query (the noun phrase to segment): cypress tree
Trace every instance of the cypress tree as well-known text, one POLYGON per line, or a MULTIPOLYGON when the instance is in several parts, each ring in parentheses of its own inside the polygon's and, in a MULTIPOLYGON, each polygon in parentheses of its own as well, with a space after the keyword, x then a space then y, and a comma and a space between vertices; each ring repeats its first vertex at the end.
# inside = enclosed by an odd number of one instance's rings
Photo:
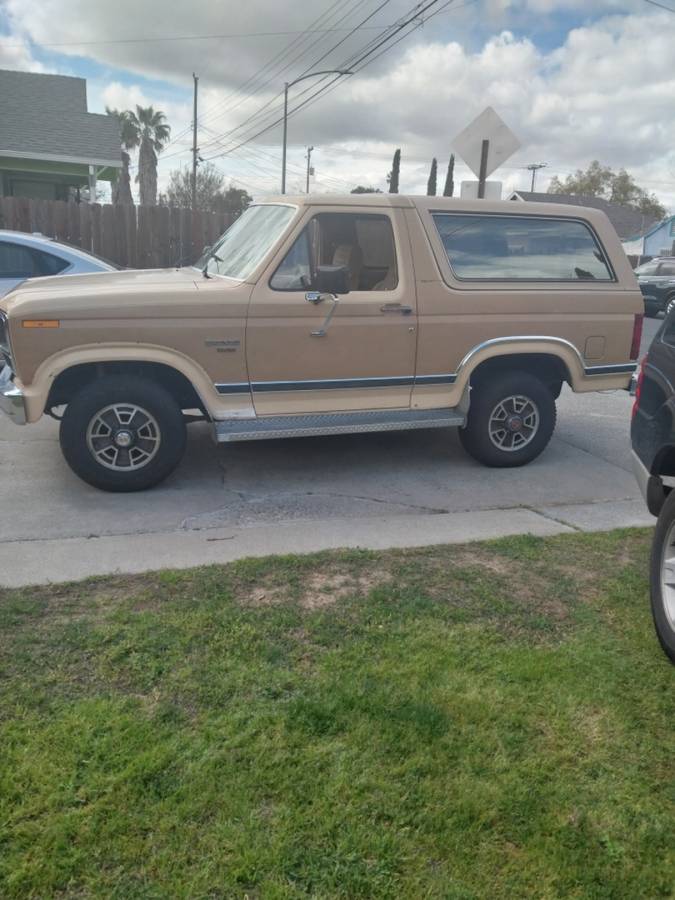
POLYGON ((451 154, 449 160, 445 184, 443 194, 443 196, 452 197, 454 192, 454 167, 455 159, 454 154, 451 154))
POLYGON ((437 159, 433 157, 427 185, 427 196, 435 196, 437 191, 437 159))
POLYGON ((387 180, 389 184, 389 193, 399 193, 399 187, 400 166, 401 158, 401 151, 399 147, 394 153, 391 172, 387 175, 387 180))

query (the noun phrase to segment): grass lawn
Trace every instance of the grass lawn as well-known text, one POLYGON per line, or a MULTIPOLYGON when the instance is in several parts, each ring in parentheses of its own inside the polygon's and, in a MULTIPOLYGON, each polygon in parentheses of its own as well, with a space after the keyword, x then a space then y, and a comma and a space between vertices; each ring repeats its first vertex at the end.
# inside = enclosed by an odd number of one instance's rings
POLYGON ((0 897, 213 898, 628 898, 675 896, 675 672, 658 648, 648 611, 647 572, 649 531, 623 531, 378 553, 350 552, 267 559, 181 572, 99 579, 62 587, 0 592, 0 897))

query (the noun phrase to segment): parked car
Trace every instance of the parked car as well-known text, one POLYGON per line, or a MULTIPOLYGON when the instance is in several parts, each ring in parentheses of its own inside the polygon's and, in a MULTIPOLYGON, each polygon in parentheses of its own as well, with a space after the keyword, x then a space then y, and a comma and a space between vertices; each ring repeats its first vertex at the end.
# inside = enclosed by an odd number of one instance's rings
POLYGON ((675 304, 675 257, 657 257, 635 268, 635 272, 641 291, 644 297, 645 313, 648 317, 655 317, 661 312, 665 312, 671 304, 675 304))
POLYGON ((26 279, 59 275, 115 271, 121 267, 81 250, 40 235, 4 230, 0 230, 0 298, 26 279))
POLYGON ((207 253, 202 268, 124 272, 27 282, 0 302, 0 345, 9 364, 0 392, 0 404, 16 423, 35 422, 45 413, 61 417, 60 444, 68 464, 84 481, 108 491, 140 490, 158 483, 177 466, 186 444, 186 423, 196 416, 211 422, 217 442, 457 426, 463 446, 476 459, 489 466, 518 466, 534 460, 547 445, 556 424, 556 399, 565 381, 577 392, 628 387, 639 349, 644 305, 632 270, 607 216, 596 210, 552 204, 523 204, 398 195, 345 196, 285 198, 252 205, 207 253))
POLYGON ((675 663, 675 489, 675 385, 675 311, 666 317, 641 364, 636 382, 631 431, 633 466, 649 510, 657 519, 652 546, 650 570, 650 588, 652 615, 660 643, 668 657, 675 663))

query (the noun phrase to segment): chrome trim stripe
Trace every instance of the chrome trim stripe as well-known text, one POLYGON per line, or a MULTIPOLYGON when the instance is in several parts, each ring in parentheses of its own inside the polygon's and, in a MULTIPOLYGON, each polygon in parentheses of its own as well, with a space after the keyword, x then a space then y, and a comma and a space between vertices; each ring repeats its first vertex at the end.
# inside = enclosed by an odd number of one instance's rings
POLYGON ((584 374, 588 376, 592 376, 618 374, 632 374, 637 369, 637 362, 634 363, 592 366, 584 368, 584 374))
POLYGON ((248 382, 239 382, 235 383, 218 383, 214 385, 219 394, 229 394, 250 393, 250 386, 248 382))
POLYGON ((446 373, 448 374, 424 375, 417 375, 414 382, 416 385, 454 384, 457 379, 457 373, 446 373))
MULTIPOLYGON (((411 376, 372 377, 341 379, 328 379, 285 381, 271 381, 253 382, 250 387, 255 392, 278 392, 316 390, 329 390, 363 388, 386 387, 414 385, 415 377, 411 376)), ((249 383, 242 382, 231 384, 217 384, 216 388, 220 394, 249 392, 249 383)))

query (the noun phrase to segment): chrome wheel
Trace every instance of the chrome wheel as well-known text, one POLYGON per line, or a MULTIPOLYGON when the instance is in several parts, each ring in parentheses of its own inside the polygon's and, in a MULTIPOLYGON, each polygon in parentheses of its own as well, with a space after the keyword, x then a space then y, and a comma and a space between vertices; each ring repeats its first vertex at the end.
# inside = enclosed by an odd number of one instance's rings
POLYGON ((531 399, 521 395, 514 395, 503 399, 495 406, 490 415, 488 426, 489 436, 494 446, 503 451, 512 452, 522 449, 532 441, 538 431, 540 418, 537 406, 531 399))
POLYGON ((661 558, 661 571, 660 575, 662 602, 666 618, 671 630, 675 631, 675 521, 668 530, 663 546, 661 558))
POLYGON ((108 406, 95 413, 88 426, 86 437, 88 448, 98 463, 108 469, 127 472, 143 468, 157 455, 161 442, 161 433, 156 420, 151 414, 137 405, 120 403, 108 406))
POLYGON ((668 302, 666 309, 666 315, 669 315, 675 308, 675 297, 668 302))

